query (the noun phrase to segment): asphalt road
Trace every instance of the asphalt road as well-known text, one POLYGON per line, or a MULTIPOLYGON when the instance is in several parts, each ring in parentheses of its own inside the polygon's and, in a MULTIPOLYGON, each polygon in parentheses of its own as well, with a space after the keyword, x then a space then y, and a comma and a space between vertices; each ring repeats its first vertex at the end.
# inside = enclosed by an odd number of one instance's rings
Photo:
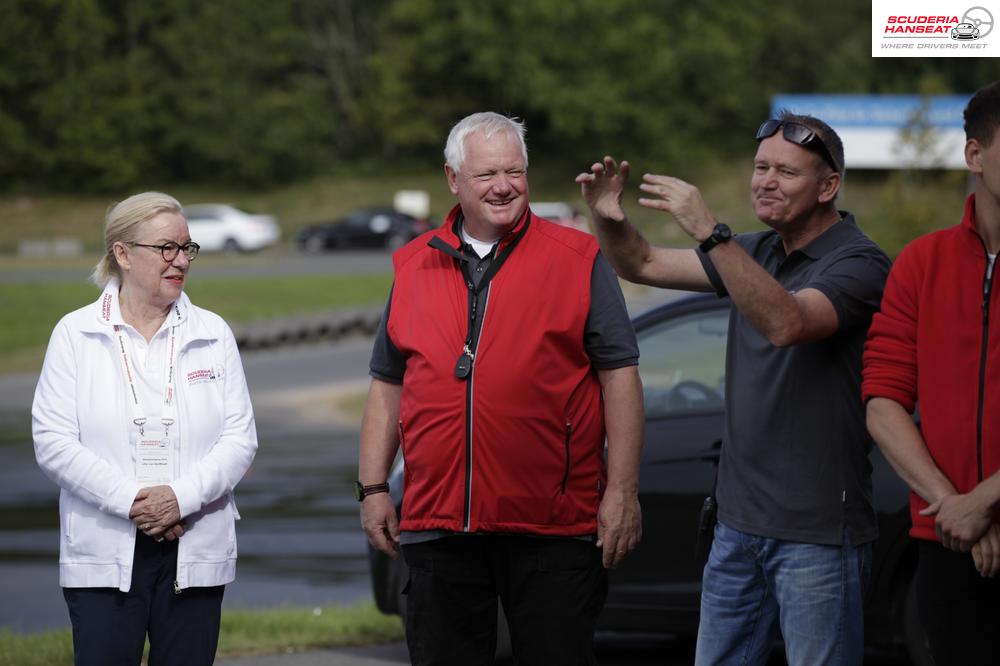
MULTIPOLYGON (((602 666, 689 666, 694 660, 694 640, 649 636, 629 636, 618 634, 597 634, 595 648, 598 663, 602 666)), ((410 663, 404 643, 386 645, 311 651, 262 656, 218 659, 215 663, 219 666, 398 666, 410 663)), ((907 666, 908 662, 894 659, 883 655, 871 654, 865 656, 864 666, 907 666)), ((786 666, 787 662, 777 648, 766 666, 786 666)))
MULTIPOLYGON (((312 651, 250 657, 218 659, 215 663, 219 666, 397 666, 410 663, 404 643, 396 643, 387 645, 312 651)), ((693 663, 693 643, 689 640, 675 640, 668 638, 640 638, 615 635, 598 635, 596 645, 597 661, 603 666, 680 666, 693 663)), ((768 666, 779 666, 785 662, 779 659, 768 666)))
MULTIPOLYGON (((390 272, 392 267, 390 254, 383 249, 338 251, 315 255, 303 254, 287 246, 278 246, 258 253, 227 256, 223 255, 201 254, 192 266, 193 276, 247 278, 270 276, 320 275, 340 275, 390 272)), ((97 263, 99 256, 47 260, 34 265, 30 262, 19 261, 15 264, 0 264, 0 283, 21 283, 87 280, 93 265, 97 263)))

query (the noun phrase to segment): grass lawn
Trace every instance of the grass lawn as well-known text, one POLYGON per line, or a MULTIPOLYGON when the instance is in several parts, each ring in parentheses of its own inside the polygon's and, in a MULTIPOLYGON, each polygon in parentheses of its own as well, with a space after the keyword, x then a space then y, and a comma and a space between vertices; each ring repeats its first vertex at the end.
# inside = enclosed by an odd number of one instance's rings
MULTIPOLYGON (((284 609, 264 611, 223 612, 218 655, 227 656, 274 653, 311 649, 385 643, 403 640, 403 630, 398 617, 382 615, 371 603, 350 608, 284 609)), ((69 666, 73 663, 71 633, 68 629, 30 634, 18 634, 0 629, 0 666, 69 666)))
MULTIPOLYGON (((230 278, 195 278, 184 288, 195 304, 218 313, 231 323, 360 305, 384 302, 391 282, 389 274, 367 274, 354 276, 333 275, 323 276, 271 277, 265 280, 230 278)), ((0 373, 39 370, 51 330, 63 315, 97 299, 99 293, 93 285, 80 281, 76 282, 49 282, 0 284, 0 344, 0 373)))

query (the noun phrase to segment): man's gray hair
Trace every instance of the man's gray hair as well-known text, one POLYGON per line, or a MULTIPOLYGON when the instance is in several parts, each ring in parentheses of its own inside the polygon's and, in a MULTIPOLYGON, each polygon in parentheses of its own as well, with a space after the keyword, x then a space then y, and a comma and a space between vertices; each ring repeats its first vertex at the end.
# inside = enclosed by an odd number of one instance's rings
POLYGON ((467 116, 453 126, 449 134, 444 152, 447 165, 456 172, 460 171, 465 157, 465 150, 464 141, 469 134, 480 133, 487 139, 499 133, 506 132, 516 137, 520 145, 521 153, 526 168, 528 164, 528 159, 525 138, 526 129, 524 123, 518 119, 508 117, 492 112, 481 112, 467 116))

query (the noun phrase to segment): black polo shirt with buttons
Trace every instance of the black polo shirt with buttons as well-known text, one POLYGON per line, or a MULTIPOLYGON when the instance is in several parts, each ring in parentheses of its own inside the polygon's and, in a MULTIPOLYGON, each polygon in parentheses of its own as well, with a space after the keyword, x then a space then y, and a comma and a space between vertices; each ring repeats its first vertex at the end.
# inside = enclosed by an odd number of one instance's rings
MULTIPOLYGON (((773 230, 739 235, 733 239, 790 293, 811 287, 824 293, 836 309, 839 330, 824 340, 781 348, 772 345, 734 306, 730 319, 726 365, 726 415, 717 491, 720 521, 733 528, 760 536, 807 543, 841 544, 846 535, 853 546, 876 539, 876 516, 872 502, 870 451, 873 443, 867 431, 860 389, 863 346, 871 319, 878 308, 891 260, 857 226, 851 213, 841 213, 842 219, 803 248, 786 256, 780 237, 773 230)), ((728 293, 708 253, 697 252, 718 295, 728 293)))

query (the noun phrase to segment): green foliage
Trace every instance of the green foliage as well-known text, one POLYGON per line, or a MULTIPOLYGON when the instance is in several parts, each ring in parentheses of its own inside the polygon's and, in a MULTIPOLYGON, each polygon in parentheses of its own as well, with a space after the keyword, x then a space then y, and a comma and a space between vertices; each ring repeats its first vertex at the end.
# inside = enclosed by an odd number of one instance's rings
MULTIPOLYGON (((319 165, 331 162, 336 139, 350 131, 350 118, 329 85, 331 74, 319 65, 310 22, 320 1, 265 2, 177 0, 169 3, 144 3, 127 0, 5 0, 0 3, 0 153, 0 178, 46 188, 110 191, 181 181, 237 182, 246 185, 279 182, 315 172, 319 165)), ((361 46, 343 66, 357 66, 367 54, 361 46)), ((353 17, 350 13, 327 18, 329 27, 353 17)), ((343 1, 335 4, 345 7, 364 3, 343 1)))
POLYGON ((716 2, 705 0, 554 0, 465 2, 461 0, 174 0, 168 3, 131 0, 0 0, 0 179, 7 187, 109 192, 190 183, 222 183, 252 188, 298 179, 334 166, 402 159, 437 162, 449 125, 470 112, 489 108, 526 119, 534 163, 585 164, 604 153, 626 156, 681 175, 752 148, 751 131, 767 112, 772 95, 779 92, 884 92, 969 93, 997 76, 991 59, 870 58, 870 2, 848 0, 835 6, 815 0, 716 2))
POLYGON ((876 213, 880 219, 880 223, 868 229, 870 234, 891 256, 895 256, 910 241, 929 232, 958 224, 961 219, 963 207, 963 186, 969 176, 961 172, 930 174, 923 172, 901 171, 892 173, 882 189, 876 213))

